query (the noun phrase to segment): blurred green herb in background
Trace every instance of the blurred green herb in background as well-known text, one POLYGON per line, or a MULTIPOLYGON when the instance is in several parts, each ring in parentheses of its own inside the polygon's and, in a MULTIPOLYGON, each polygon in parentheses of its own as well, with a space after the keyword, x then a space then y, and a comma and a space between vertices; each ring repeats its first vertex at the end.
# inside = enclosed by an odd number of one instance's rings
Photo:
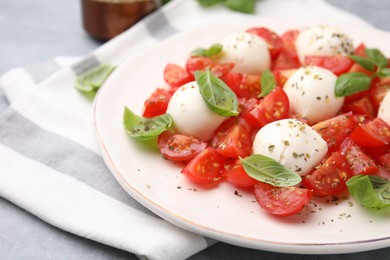
MULTIPOLYGON (((211 7, 220 4, 222 4, 228 8, 234 11, 251 14, 254 13, 255 9, 255 1, 257 0, 196 0, 201 6, 206 7, 211 7)), ((162 4, 166 4, 167 3, 171 1, 169 0, 162 0, 162 4)))

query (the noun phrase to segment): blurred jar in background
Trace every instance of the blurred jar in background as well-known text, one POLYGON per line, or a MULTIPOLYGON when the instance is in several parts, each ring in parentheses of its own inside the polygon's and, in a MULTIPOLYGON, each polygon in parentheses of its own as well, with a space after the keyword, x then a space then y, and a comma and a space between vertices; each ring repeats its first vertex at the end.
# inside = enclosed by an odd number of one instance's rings
POLYGON ((84 29, 92 36, 100 40, 109 40, 127 29, 133 25, 146 15, 157 9, 159 5, 159 1, 153 0, 82 0, 82 17, 84 29))

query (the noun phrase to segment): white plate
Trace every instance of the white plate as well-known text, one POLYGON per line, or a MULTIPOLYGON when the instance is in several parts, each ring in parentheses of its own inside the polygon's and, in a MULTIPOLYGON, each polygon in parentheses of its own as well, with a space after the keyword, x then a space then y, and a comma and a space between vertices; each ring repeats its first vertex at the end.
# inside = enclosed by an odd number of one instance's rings
MULTIPOLYGON (((95 100, 94 118, 97 137, 102 149, 104 159, 118 181, 128 193, 149 209, 170 222, 185 229, 232 244, 252 248, 280 252, 311 254, 331 254, 363 251, 390 246, 390 211, 381 212, 364 209, 348 199, 336 202, 319 201, 310 205, 304 214, 286 218, 277 218, 265 213, 254 201, 253 195, 224 183, 213 189, 205 190, 195 186, 185 179, 180 173, 181 166, 166 161, 156 150, 131 140, 125 133, 122 126, 122 116, 125 105, 140 115, 145 100, 156 87, 164 86, 163 71, 166 64, 170 62, 183 65, 190 51, 197 47, 206 47, 221 40, 231 32, 255 26, 266 26, 279 33, 296 28, 324 24, 323 21, 276 20, 253 18, 243 18, 242 20, 226 21, 180 33, 135 56, 129 58, 119 66, 99 92, 95 100)), ((353 38, 356 45, 364 40, 366 46, 379 48, 388 55, 390 54, 390 34, 366 27, 343 24, 336 24, 353 38)), ((325 24, 336 25, 329 21, 325 24)))

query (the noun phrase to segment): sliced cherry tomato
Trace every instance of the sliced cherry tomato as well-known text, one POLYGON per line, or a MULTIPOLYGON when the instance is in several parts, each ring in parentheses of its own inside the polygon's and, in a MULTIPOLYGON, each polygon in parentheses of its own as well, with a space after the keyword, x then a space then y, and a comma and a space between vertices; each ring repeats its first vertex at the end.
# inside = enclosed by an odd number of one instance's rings
POLYGON ((373 159, 372 159, 357 145, 349 138, 346 138, 342 144, 341 143, 340 150, 341 154, 345 157, 348 163, 353 175, 364 174, 373 174, 377 173, 379 169, 375 163, 373 159))
POLYGON ((260 206, 268 212, 274 215, 281 216, 289 216, 301 212, 310 200, 312 196, 312 191, 308 189, 295 187, 277 187, 264 183, 259 182, 254 188, 256 200, 260 206))
POLYGON ((274 32, 264 27, 255 27, 247 30, 247 32, 252 33, 262 38, 267 42, 269 51, 271 56, 272 61, 273 60, 278 57, 283 47, 283 42, 281 38, 274 32))
POLYGON ((289 113, 289 101, 287 95, 281 87, 276 87, 273 91, 266 96, 263 100, 248 113, 246 114, 245 119, 250 123, 256 127, 261 127, 267 124, 277 120, 283 119, 288 117, 289 113))
POLYGON ((186 64, 186 69, 189 74, 194 75, 195 71, 199 70, 203 71, 209 69, 215 76, 220 77, 225 75, 231 71, 233 69, 234 65, 233 63, 222 63, 224 64, 215 63, 212 59, 207 57, 202 57, 194 56, 189 58, 188 57, 186 64))
POLYGON ((303 182, 304 186, 309 189, 313 189, 314 195, 319 196, 338 195, 344 190, 346 186, 345 182, 350 178, 352 174, 348 166, 348 161, 338 152, 334 152, 326 161, 318 166, 311 174, 306 176, 303 182))
POLYGON ((164 74, 164 79, 171 87, 176 88, 177 88, 185 84, 194 80, 193 75, 189 74, 186 70, 186 69, 175 64, 170 63, 165 67, 164 74))
POLYGON ((283 49, 280 54, 275 60, 272 64, 272 70, 284 70, 297 69, 301 66, 300 62, 296 53, 283 49))
POLYGON ((357 63, 354 63, 351 67, 349 71, 350 72, 360 72, 365 74, 371 77, 373 73, 368 70, 367 70, 357 63))
POLYGON ((385 121, 379 118, 376 118, 373 120, 365 123, 354 129, 350 136, 352 140, 360 146, 364 148, 376 148, 388 145, 390 142, 390 128, 385 121))
POLYGON ((222 77, 222 78, 227 85, 234 91, 238 98, 255 98, 260 94, 261 90, 260 79, 260 75, 255 75, 236 73, 229 73, 222 77))
POLYGON ((225 164, 223 175, 226 180, 230 183, 239 188, 253 188, 259 181, 256 180, 252 178, 247 174, 242 165, 240 160, 238 159, 228 164, 225 164))
POLYGON ((389 153, 382 155, 379 159, 379 161, 381 165, 382 166, 389 171, 390 171, 390 153, 389 153))
POLYGON ((367 57, 366 50, 366 46, 362 43, 360 43, 355 50, 354 53, 356 55, 364 57, 367 57))
POLYGON ((166 112, 169 101, 173 93, 169 90, 157 88, 151 95, 144 103, 144 107, 143 116, 149 118, 164 114, 166 112))
POLYGON ((327 143, 328 145, 328 149, 330 153, 335 151, 349 134, 350 134, 357 125, 357 123, 354 118, 352 113, 346 113, 326 120, 318 123, 312 126, 313 129, 316 130, 327 143))
POLYGON ((283 34, 282 34, 281 38, 283 42, 284 49, 285 49, 291 52, 296 53, 295 43, 296 39, 300 32, 299 30, 291 30, 287 31, 283 34))
POLYGON ((251 135, 245 126, 238 124, 232 124, 227 130, 223 129, 226 126, 223 126, 216 131, 216 134, 212 140, 212 145, 218 153, 226 157, 235 158, 242 157, 246 157, 250 155, 252 148, 252 139, 251 135))
POLYGON ((238 109, 240 113, 240 116, 243 116, 255 107, 259 102, 260 101, 256 98, 238 98, 238 109))
POLYGON ((382 101, 387 92, 390 91, 390 77, 386 77, 388 78, 381 78, 372 85, 369 91, 369 96, 372 103, 374 107, 375 111, 378 111, 380 104, 382 101))
POLYGON ((223 162, 224 164, 223 158, 220 154, 216 152, 214 148, 210 147, 204 150, 197 155, 182 169, 181 173, 187 177, 187 178, 194 183, 207 186, 211 186, 214 185, 220 181, 222 174, 223 166, 223 162))
POLYGON ((206 149, 207 143, 199 140, 194 137, 179 134, 169 131, 165 131, 159 135, 158 140, 158 144, 161 154, 168 159, 172 161, 180 161, 185 162, 189 161, 202 151, 206 149))
POLYGON ((318 66, 329 70, 338 76, 349 71, 349 70, 353 64, 353 61, 349 57, 341 55, 328 56, 308 55, 306 56, 305 57, 305 65, 316 66, 318 66))
POLYGON ((368 96, 365 96, 357 100, 350 102, 345 102, 341 110, 344 112, 351 112, 356 115, 364 115, 367 119, 372 119, 376 117, 376 111, 368 96))
POLYGON ((285 83, 288 79, 296 70, 297 69, 290 69, 286 70, 276 70, 272 71, 273 74, 277 83, 276 85, 279 86, 283 87, 285 83))

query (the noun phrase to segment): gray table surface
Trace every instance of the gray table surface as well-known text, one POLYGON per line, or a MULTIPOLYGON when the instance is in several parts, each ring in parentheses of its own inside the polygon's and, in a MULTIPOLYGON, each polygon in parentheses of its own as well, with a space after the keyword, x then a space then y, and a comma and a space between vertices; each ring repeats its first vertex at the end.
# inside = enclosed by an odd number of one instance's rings
MULTIPOLYGON (((58 0, 54 1, 40 0, 22 0, 12 1, 0 0, 0 75, 15 66, 23 66, 36 63, 59 55, 68 56, 79 56, 87 53, 102 44, 87 36, 81 27, 80 0, 58 0)), ((70 234, 48 224, 6 200, 0 198, 0 259, 138 259, 130 253, 70 234)), ((322 259, 389 259, 390 248, 352 254, 312 256, 290 255, 248 249, 222 243, 217 244, 195 255, 191 259, 322 259)), ((390 0, 326 0, 330 3, 352 13, 356 14, 376 27, 390 31, 390 0)), ((8 106, 6 100, 0 89, 0 112, 8 106)))

